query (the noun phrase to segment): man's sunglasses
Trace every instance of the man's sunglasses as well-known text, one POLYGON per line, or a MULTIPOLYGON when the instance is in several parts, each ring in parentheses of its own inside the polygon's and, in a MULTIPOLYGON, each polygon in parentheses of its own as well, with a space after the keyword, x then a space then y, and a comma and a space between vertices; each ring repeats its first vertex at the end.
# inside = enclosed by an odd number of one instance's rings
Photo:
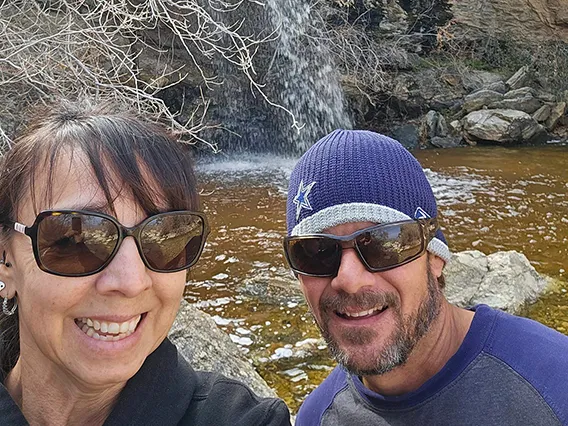
POLYGON ((35 260, 41 270, 58 276, 73 277, 87 276, 98 273, 110 263, 118 251, 123 239, 129 236, 133 237, 144 265, 149 269, 156 272, 174 272, 186 269, 196 263, 202 251, 209 230, 205 215, 199 212, 177 211, 161 213, 149 217, 134 227, 124 227, 113 217, 102 213, 76 210, 41 211, 31 228, 17 222, 12 224, 15 230, 31 238, 35 260))
POLYGON ((370 272, 377 272, 389 270, 413 261, 423 254, 438 228, 436 218, 429 219, 411 220, 382 224, 363 229, 346 236, 338 236, 330 234, 318 234, 284 237, 284 249, 287 260, 292 270, 296 273, 309 276, 320 277, 332 277, 337 275, 340 266, 343 248, 353 248, 363 264, 370 272))

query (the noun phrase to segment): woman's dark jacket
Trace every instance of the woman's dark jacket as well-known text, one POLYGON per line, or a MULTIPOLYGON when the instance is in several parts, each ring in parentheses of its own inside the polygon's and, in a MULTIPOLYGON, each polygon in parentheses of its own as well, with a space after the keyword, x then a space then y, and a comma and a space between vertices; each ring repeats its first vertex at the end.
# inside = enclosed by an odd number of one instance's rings
MULTIPOLYGON (((178 352, 174 345, 167 338, 146 360, 136 375, 128 381, 111 413, 104 424, 105 426, 150 425, 161 426, 176 425, 209 426, 253 426, 257 425, 284 426, 290 425, 290 417, 287 407, 281 400, 269 398, 259 398, 246 385, 215 373, 201 372, 194 371, 178 352)), ((0 425, 20 426, 28 425, 20 410, 8 393, 4 386, 0 385, 0 425)))

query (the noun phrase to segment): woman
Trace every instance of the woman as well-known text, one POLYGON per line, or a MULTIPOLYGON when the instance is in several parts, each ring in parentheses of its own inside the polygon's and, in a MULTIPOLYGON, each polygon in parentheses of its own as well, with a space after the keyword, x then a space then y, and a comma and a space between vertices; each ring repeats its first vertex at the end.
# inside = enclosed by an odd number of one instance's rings
POLYGON ((195 373, 166 338, 184 292, 187 270, 199 259, 208 231, 205 216, 198 211, 198 197, 188 147, 174 141, 159 126, 106 108, 91 108, 68 103, 44 112, 26 131, 4 157, 0 177, 0 223, 2 227, 0 242, 0 296, 4 303, 0 323, 0 423, 12 425, 36 424, 141 425, 289 425, 289 413, 281 400, 259 399, 241 383, 210 373, 195 373))

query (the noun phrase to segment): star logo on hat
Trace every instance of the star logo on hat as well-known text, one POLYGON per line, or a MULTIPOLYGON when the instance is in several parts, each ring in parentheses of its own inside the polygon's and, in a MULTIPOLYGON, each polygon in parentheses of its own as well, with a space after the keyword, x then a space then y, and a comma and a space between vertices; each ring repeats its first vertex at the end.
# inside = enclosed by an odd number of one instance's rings
POLYGON ((303 180, 302 180, 298 189, 297 195, 294 197, 293 201, 296 206, 296 220, 298 220, 301 212, 301 208, 305 208, 312 211, 312 208, 308 198, 309 194, 313 187, 316 183, 315 181, 306 186, 304 186, 303 180))

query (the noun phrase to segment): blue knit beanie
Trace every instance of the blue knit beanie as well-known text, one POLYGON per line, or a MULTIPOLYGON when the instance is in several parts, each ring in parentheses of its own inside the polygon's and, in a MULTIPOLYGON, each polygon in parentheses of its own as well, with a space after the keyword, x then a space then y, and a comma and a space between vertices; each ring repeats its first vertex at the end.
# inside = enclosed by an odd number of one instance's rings
MULTIPOLYGON (((317 142, 302 156, 291 174, 287 202, 287 234, 293 236, 319 233, 328 228, 345 223, 363 221, 383 223, 437 216, 437 206, 431 187, 418 161, 398 142, 388 137, 367 131, 336 130, 317 142)), ((427 249, 447 262, 452 256, 442 233, 439 229, 427 249)))

